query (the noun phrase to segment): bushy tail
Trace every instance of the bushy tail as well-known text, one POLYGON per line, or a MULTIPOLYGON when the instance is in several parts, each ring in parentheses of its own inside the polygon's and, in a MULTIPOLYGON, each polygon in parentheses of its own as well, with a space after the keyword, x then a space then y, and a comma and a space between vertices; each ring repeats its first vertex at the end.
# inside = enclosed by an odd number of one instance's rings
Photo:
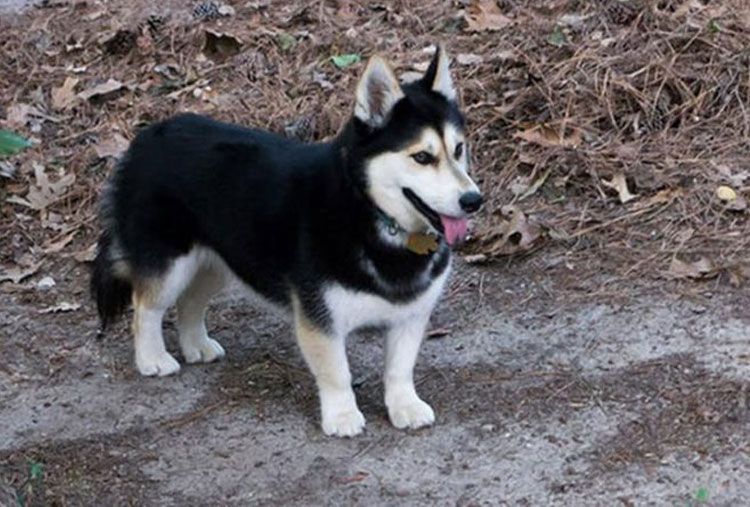
POLYGON ((113 238, 110 231, 105 230, 99 238, 97 255, 94 261, 91 282, 91 294, 97 305, 101 327, 100 332, 104 332, 109 324, 113 323, 126 309, 131 300, 132 286, 129 281, 116 276, 114 269, 111 252, 113 238))

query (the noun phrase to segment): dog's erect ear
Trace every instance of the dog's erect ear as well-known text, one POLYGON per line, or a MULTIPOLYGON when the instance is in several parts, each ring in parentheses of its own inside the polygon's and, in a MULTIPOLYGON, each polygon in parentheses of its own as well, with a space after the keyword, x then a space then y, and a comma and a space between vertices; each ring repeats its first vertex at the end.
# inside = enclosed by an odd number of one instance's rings
POLYGON ((449 68, 450 61, 442 45, 437 45, 434 56, 422 80, 423 85, 428 89, 439 93, 451 101, 455 101, 457 96, 449 68))
POLYGON ((379 56, 375 55, 371 57, 357 87, 354 113, 356 117, 371 127, 379 127, 383 125, 394 106, 404 95, 398 80, 386 61, 379 56))

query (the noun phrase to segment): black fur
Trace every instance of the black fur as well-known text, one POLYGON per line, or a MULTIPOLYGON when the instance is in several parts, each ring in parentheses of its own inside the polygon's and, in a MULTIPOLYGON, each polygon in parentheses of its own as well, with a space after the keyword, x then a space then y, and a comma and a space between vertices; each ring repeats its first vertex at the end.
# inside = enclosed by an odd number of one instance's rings
POLYGON ((444 241, 432 255, 419 255, 381 240, 376 232, 376 222, 382 219, 365 192, 364 161, 375 154, 396 149, 410 142, 426 123, 440 130, 446 120, 462 125, 463 119, 454 103, 431 91, 424 81, 404 86, 405 98, 397 103, 384 127, 372 129, 354 117, 331 143, 303 144, 263 131, 249 129, 186 113, 142 130, 134 140, 113 179, 109 225, 101 236, 92 284, 103 325, 124 309, 131 286, 113 276, 107 254, 114 237, 135 278, 161 274, 172 259, 188 252, 195 245, 204 245, 216 251, 236 275, 268 299, 288 306, 291 286, 299 296, 305 313, 320 326, 328 325, 328 316, 321 302, 323 284, 332 280, 350 288, 376 294, 390 300, 406 302, 418 296, 429 284, 421 274, 432 265, 431 279, 445 271, 451 253, 444 241), (370 259, 380 275, 380 283, 361 267, 362 255, 370 259))
POLYGON ((91 292, 97 304, 101 327, 100 332, 105 331, 110 323, 114 321, 127 307, 131 300, 132 284, 127 280, 114 276, 113 265, 110 254, 112 243, 111 231, 105 229, 99 239, 97 255, 94 261, 91 282, 91 292))

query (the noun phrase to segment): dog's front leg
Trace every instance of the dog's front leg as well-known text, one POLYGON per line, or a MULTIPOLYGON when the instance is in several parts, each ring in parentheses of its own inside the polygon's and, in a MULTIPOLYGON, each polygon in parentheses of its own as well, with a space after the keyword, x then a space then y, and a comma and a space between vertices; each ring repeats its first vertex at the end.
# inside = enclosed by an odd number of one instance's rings
POLYGON ((350 437, 362 433, 365 423, 364 417, 357 407, 355 396, 351 384, 351 378, 345 348, 345 336, 338 336, 325 333, 307 319, 298 305, 295 305, 295 323, 297 339, 303 355, 315 378, 318 388, 321 407, 321 422, 324 433, 330 436, 350 437))
POLYGON ((384 374, 385 402, 392 424, 398 428, 418 428, 432 424, 435 419, 433 409, 426 403, 420 399, 416 392, 413 380, 413 370, 429 318, 429 313, 396 325, 389 330, 387 336, 385 370, 384 374))

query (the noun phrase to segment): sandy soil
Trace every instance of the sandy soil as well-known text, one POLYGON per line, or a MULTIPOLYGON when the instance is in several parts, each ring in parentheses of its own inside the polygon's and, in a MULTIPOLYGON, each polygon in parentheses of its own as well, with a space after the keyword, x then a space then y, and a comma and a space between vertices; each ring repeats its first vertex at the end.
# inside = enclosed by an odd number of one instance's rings
POLYGON ((573 306, 544 295, 553 277, 529 275, 538 268, 529 260, 503 269, 459 266, 451 289, 433 318, 434 337, 426 342, 417 371, 420 390, 439 415, 435 427, 420 431, 399 431, 389 426, 381 399, 381 340, 374 334, 352 337, 350 349, 360 405, 368 420, 366 435, 352 439, 325 438, 318 426, 314 386, 283 320, 258 310, 231 291, 215 302, 210 313, 210 329, 229 351, 225 362, 184 368, 176 378, 143 379, 135 373, 125 323, 101 339, 96 336, 96 321, 84 291, 85 272, 77 269, 56 275, 58 284, 36 300, 14 293, 0 295, 1 352, 5 360, 0 371, 0 479, 8 506, 19 493, 28 505, 516 505, 746 505, 750 498, 747 390, 750 362, 746 306, 707 293, 701 301, 647 296, 619 304, 587 302, 573 306), (71 301, 83 304, 79 311, 52 316, 38 312, 51 301, 71 301), (41 464, 41 476, 34 480, 34 464, 41 464))

